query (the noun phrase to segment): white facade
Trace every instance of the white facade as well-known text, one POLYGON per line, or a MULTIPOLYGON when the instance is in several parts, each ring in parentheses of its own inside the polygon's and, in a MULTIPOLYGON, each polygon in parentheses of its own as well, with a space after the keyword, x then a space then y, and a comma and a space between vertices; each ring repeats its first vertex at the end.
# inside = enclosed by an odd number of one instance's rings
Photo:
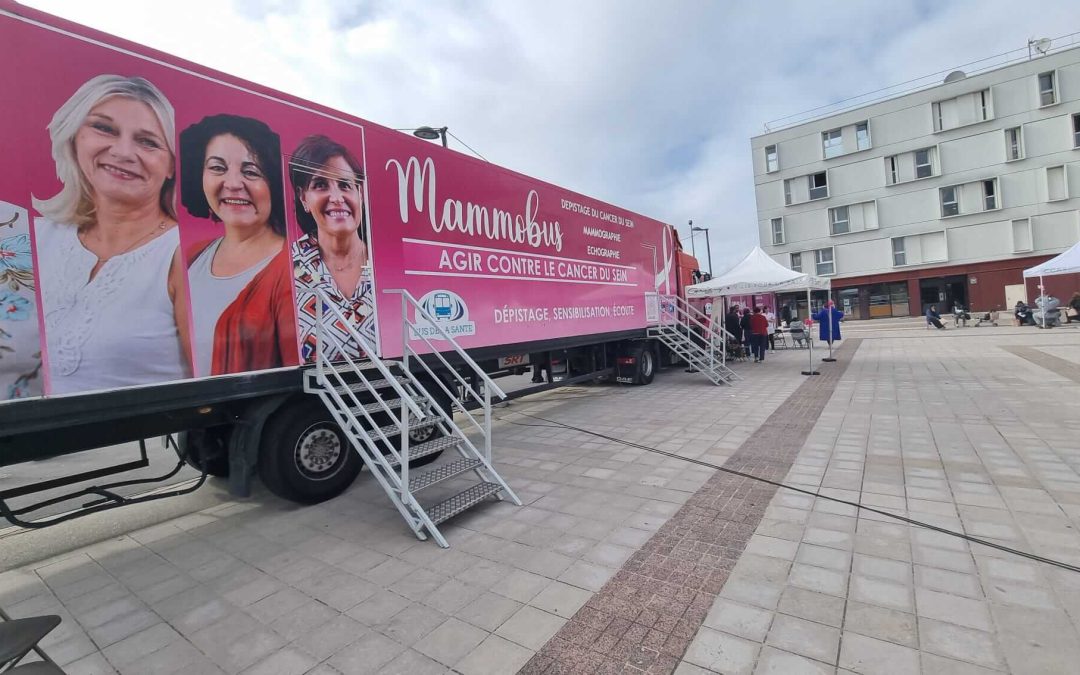
POLYGON ((956 81, 758 136, 751 139, 761 247, 780 263, 813 274, 834 276, 833 288, 844 286, 843 279, 922 269, 1059 253, 1080 239, 1080 52, 1079 48, 1057 52, 956 81))

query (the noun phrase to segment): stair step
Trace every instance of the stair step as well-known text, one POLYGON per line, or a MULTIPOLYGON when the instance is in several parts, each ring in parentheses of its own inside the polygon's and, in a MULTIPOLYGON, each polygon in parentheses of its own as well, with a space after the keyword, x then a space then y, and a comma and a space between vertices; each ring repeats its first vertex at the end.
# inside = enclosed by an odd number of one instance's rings
POLYGON ((410 477, 409 484, 409 490, 414 493, 436 484, 477 468, 484 465, 479 459, 471 458, 463 458, 439 466, 422 474, 410 477))
POLYGON ((382 402, 376 401, 359 407, 353 406, 348 409, 359 418, 361 417, 361 410, 365 411, 369 413, 385 412, 384 405, 396 414, 400 412, 401 399, 397 398, 391 399, 382 399, 382 402))
MULTIPOLYGON (((418 421, 414 421, 410 423, 410 430, 421 429, 433 426, 439 421, 439 418, 431 417, 418 421)), ((401 429, 395 424, 390 424, 378 428, 387 438, 399 435, 401 429)), ((372 439, 378 439, 379 435, 372 431, 368 433, 372 439)), ((362 422, 360 426, 364 426, 362 422)))
MULTIPOLYGON (((345 385, 337 385, 333 387, 333 390, 340 394, 344 394, 347 391, 359 392, 368 391, 368 386, 361 382, 356 382, 345 385)), ((391 386, 389 381, 385 379, 377 379, 375 380, 369 380, 370 387, 377 390, 391 386)), ((394 378, 399 384, 403 384, 409 381, 409 378, 405 376, 398 376, 394 378)))
MULTIPOLYGON (((445 436, 414 445, 410 445, 409 452, 409 460, 415 460, 457 446, 462 442, 461 439, 455 436, 445 436)), ((392 468, 399 465, 398 461, 393 455, 386 458, 392 468)))
POLYGON ((425 510, 435 524, 441 523, 483 501, 501 490, 501 486, 497 483, 485 482, 480 482, 453 496, 425 510))

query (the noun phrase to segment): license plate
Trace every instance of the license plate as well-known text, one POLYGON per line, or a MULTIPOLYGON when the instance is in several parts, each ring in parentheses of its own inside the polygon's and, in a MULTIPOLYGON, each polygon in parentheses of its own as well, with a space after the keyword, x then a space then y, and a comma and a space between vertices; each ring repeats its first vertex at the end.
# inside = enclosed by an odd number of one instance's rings
POLYGON ((528 357, 525 355, 510 355, 512 356, 500 357, 498 361, 499 368, 502 369, 518 366, 522 366, 528 364, 528 357))

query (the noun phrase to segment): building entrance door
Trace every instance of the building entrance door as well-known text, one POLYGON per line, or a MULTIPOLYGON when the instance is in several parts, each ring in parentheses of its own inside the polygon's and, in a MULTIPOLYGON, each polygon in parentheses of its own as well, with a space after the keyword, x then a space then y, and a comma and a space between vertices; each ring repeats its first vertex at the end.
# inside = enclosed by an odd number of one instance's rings
POLYGON ((920 279, 920 295, 921 307, 923 314, 930 305, 936 305, 939 312, 944 314, 952 312, 955 305, 959 304, 968 307, 967 298, 967 278, 965 274, 955 276, 920 279))

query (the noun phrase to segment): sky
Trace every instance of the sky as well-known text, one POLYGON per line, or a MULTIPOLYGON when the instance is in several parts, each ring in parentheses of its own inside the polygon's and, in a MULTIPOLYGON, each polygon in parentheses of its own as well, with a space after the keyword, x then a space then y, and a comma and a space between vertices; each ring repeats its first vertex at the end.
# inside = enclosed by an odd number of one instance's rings
MULTIPOLYGON (((1014 49, 1024 49, 1031 37, 1055 37, 1080 31, 1075 0, 892 0, 888 2, 777 0, 736 1, 546 0, 542 3, 499 0, 190 0, 175 3, 140 0, 26 0, 23 4, 393 128, 442 126, 489 161, 675 225, 689 250, 689 221, 709 229, 714 269, 720 274, 759 242, 749 139, 764 132, 764 123, 1014 49)), ((705 270, 708 266, 703 235, 691 242, 705 270)), ((470 152, 450 137, 450 148, 470 152)))

